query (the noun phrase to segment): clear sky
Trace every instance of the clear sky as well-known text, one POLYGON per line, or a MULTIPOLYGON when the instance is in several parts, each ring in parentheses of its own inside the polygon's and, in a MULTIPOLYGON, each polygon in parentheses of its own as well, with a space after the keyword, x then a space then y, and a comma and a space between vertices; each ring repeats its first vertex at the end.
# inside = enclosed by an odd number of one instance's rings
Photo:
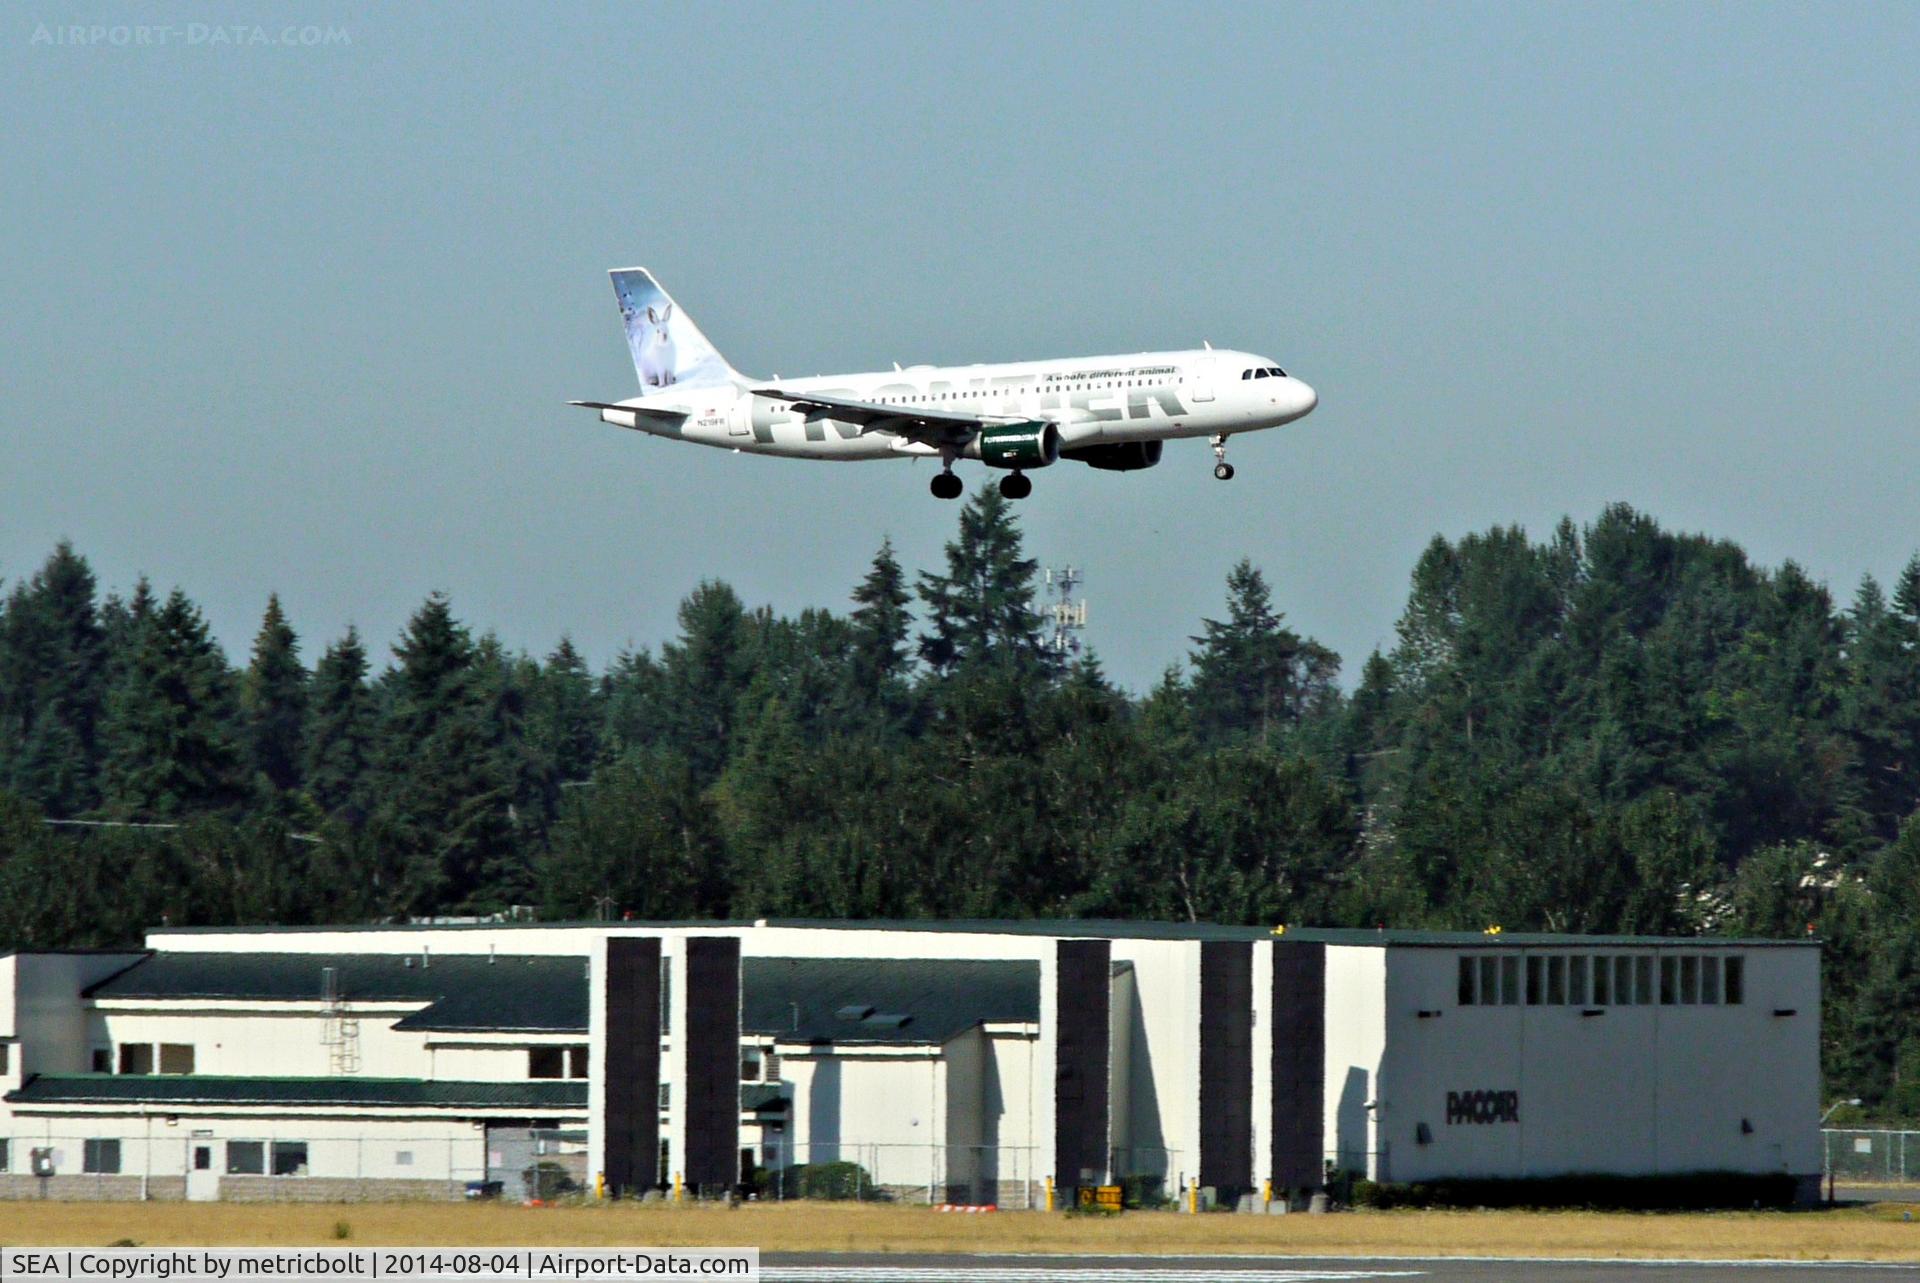
POLYGON ((384 646, 429 590, 447 590, 464 620, 541 654, 569 631, 595 663, 672 635, 675 605, 703 576, 728 579, 750 604, 841 607, 884 535, 912 568, 936 565, 957 509, 927 495, 927 464, 832 465, 739 456, 627 434, 563 403, 635 394, 606 267, 645 263, 739 368, 782 375, 1217 344, 1268 353, 1320 391, 1320 409, 1296 425, 1235 442, 1236 481, 1215 483, 1204 442, 1176 443, 1153 472, 1042 471, 1022 514, 1033 554, 1086 568, 1092 642, 1120 681, 1144 688, 1221 605, 1226 569, 1244 554, 1265 568, 1292 623, 1358 662, 1391 639, 1412 562, 1428 539, 1517 521, 1535 532, 1626 499, 1674 526, 1736 538, 1765 563, 1795 558, 1846 598, 1864 571, 1888 578, 1919 546, 1920 4, 1578 4, 575 7, 98 5, 81 21, 172 30, 73 40, 55 3, 12 7, 0 37, 0 578, 28 574, 64 535, 122 592, 140 571, 199 600, 231 653, 244 655, 269 590, 280 592, 312 658, 351 621, 384 646), (345 41, 302 46, 301 24, 344 31, 345 41))

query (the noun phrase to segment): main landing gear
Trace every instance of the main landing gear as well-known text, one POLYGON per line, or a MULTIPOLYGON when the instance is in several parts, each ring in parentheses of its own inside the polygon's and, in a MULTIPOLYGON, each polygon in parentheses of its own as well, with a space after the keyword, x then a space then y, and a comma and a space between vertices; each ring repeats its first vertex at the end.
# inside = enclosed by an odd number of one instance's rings
POLYGON ((1226 438, 1224 434, 1215 434, 1209 440, 1216 459, 1216 464, 1213 471, 1216 479, 1223 481, 1231 480, 1235 474, 1234 468, 1225 461, 1225 450, 1226 438))
POLYGON ((1010 500, 1021 500, 1029 497, 1032 491, 1032 480, 1020 472, 1016 471, 1000 479, 999 488, 1002 496, 1010 500))
POLYGON ((963 489, 961 479, 948 469, 935 476, 930 482, 930 491, 934 497, 945 500, 951 500, 959 497, 963 489))

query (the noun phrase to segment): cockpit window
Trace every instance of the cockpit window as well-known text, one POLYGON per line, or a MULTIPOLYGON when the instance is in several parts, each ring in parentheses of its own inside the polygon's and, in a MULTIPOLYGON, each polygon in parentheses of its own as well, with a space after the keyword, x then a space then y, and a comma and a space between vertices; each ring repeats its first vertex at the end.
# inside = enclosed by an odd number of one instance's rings
POLYGON ((1262 368, 1255 371, 1255 378, 1265 378, 1270 377, 1271 371, 1266 368, 1262 368))
POLYGON ((1278 367, 1270 367, 1265 373, 1275 377, 1286 377, 1284 370, 1278 367))

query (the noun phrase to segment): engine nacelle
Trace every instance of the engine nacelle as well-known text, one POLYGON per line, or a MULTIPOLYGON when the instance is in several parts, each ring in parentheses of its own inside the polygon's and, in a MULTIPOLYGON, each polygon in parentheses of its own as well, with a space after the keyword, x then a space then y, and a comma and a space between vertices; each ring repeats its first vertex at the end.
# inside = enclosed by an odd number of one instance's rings
POLYGON ((1021 423, 990 426, 982 429, 968 454, 974 454, 989 466, 1006 469, 1025 469, 1049 466, 1060 458, 1059 429, 1051 422, 1030 421, 1021 423))
POLYGON ((1121 471, 1145 469, 1156 466, 1162 459, 1164 442, 1159 440, 1111 443, 1081 447, 1065 451, 1063 457, 1084 463, 1095 469, 1121 471))

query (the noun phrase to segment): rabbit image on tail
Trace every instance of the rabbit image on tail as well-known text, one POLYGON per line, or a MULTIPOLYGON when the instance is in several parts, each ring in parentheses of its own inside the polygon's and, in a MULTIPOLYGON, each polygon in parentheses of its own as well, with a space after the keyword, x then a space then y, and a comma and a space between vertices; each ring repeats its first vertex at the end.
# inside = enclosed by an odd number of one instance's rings
POLYGON ((648 306, 645 313, 647 323, 643 331, 639 363, 642 382, 649 387, 667 387, 675 381, 676 356, 673 342, 667 330, 674 306, 669 302, 660 307, 648 306))

